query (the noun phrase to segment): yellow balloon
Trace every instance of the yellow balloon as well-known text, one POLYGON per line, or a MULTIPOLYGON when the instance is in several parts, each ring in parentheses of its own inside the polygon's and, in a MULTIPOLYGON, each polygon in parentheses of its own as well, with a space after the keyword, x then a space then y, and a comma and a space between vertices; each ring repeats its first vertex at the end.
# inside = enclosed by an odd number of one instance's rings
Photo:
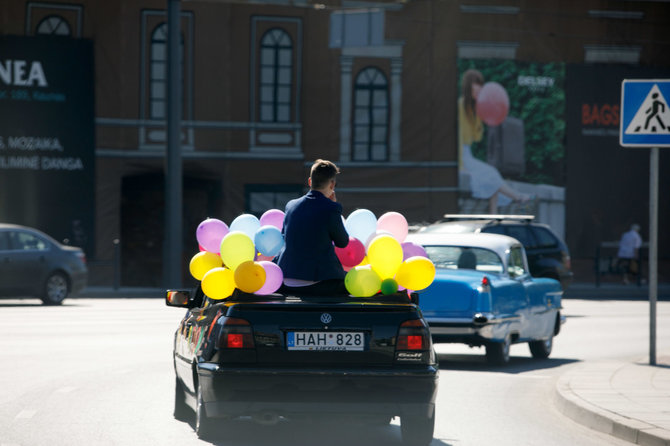
POLYGON ((381 284, 381 280, 377 273, 369 266, 356 266, 349 271, 345 277, 345 287, 350 294, 356 297, 369 297, 374 295, 380 290, 381 284))
POLYGON ((391 235, 379 235, 372 240, 367 250, 367 254, 371 267, 379 276, 382 280, 388 278, 393 278, 398 270, 403 260, 403 252, 402 247, 398 241, 391 235))
POLYGON ((240 264, 235 270, 234 275, 236 286, 241 290, 248 293, 253 293, 259 290, 264 285, 266 278, 266 271, 260 263, 252 261, 247 261, 240 264))
POLYGON ((234 292, 235 286, 234 274, 232 270, 222 267, 218 267, 212 269, 205 274, 202 280, 201 285, 204 294, 209 297, 217 300, 227 298, 234 292))
POLYGON ((254 243, 248 235, 240 231, 231 231, 223 239, 221 243, 220 255, 226 267, 227 267, 234 271, 241 263, 254 260, 256 251, 255 248, 254 243))
POLYGON ((205 251, 201 251, 193 256, 190 262, 189 267, 190 272, 195 279, 201 281, 206 273, 213 268, 220 267, 222 266, 222 261, 220 255, 205 251))
POLYGON ((436 271, 433 263, 429 258, 419 256, 409 258, 402 263, 399 268, 395 278, 399 285, 410 290, 417 291, 427 288, 434 280, 436 271))

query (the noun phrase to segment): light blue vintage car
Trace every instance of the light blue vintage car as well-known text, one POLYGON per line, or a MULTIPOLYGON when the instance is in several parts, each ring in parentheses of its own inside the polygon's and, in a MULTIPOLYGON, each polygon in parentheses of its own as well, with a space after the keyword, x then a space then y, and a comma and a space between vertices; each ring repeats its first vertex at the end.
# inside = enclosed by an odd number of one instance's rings
POLYGON ((531 277, 524 248, 518 240, 504 235, 483 233, 475 234, 416 233, 408 236, 407 241, 422 245, 437 268, 435 280, 429 287, 419 293, 419 305, 430 327, 434 343, 463 343, 473 346, 485 346, 487 359, 490 363, 500 365, 508 363, 510 344, 528 342, 533 358, 547 358, 551 352, 554 338, 559 332, 563 319, 560 313, 562 292, 559 282, 553 279, 531 277))

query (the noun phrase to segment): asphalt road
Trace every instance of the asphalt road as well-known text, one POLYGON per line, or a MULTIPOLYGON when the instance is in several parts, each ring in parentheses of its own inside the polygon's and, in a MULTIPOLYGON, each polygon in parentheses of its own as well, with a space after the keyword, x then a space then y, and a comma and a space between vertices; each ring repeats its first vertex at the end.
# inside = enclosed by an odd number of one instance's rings
MULTIPOLYGON (((36 300, 0 300, 0 383, 0 446, 115 445, 188 445, 209 444, 198 439, 189 424, 174 420, 172 413, 174 380, 171 362, 172 334, 184 311, 167 307, 158 299, 68 299, 62 307, 44 307, 36 300)), ((583 427, 559 413, 553 404, 555 383, 562 372, 579 361, 616 358, 645 360, 648 352, 648 304, 640 301, 598 301, 564 300, 567 322, 556 341, 551 359, 538 361, 531 358, 526 344, 512 346, 512 363, 504 368, 492 368, 485 363, 483 350, 459 345, 438 345, 437 349, 441 360, 441 369, 435 436, 432 445, 623 445, 627 443, 583 427)), ((238 423, 234 429, 222 433, 221 445, 260 446, 400 445, 399 423, 395 419, 391 425, 368 428, 330 424, 320 425, 281 423, 275 426, 261 426, 247 422, 238 423)), ((658 308, 658 348, 670 349, 670 302, 660 302, 658 308)))

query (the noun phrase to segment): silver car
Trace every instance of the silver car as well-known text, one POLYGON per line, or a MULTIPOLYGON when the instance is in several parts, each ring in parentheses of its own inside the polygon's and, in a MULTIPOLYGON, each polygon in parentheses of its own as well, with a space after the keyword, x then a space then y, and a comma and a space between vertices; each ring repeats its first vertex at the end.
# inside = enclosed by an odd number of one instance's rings
POLYGON ((0 296, 8 296, 17 297, 32 296, 40 298, 47 305, 59 305, 66 297, 76 294, 86 286, 88 275, 85 254, 80 248, 63 245, 44 233, 35 229, 23 226, 0 223, 0 296))

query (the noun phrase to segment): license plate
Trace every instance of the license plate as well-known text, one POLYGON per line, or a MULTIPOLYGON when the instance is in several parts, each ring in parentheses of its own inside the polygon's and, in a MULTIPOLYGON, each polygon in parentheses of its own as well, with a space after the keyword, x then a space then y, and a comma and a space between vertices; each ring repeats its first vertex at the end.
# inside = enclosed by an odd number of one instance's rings
POLYGON ((303 350, 326 351, 363 351, 365 346, 364 335, 362 332, 287 332, 287 344, 288 350, 303 350))

